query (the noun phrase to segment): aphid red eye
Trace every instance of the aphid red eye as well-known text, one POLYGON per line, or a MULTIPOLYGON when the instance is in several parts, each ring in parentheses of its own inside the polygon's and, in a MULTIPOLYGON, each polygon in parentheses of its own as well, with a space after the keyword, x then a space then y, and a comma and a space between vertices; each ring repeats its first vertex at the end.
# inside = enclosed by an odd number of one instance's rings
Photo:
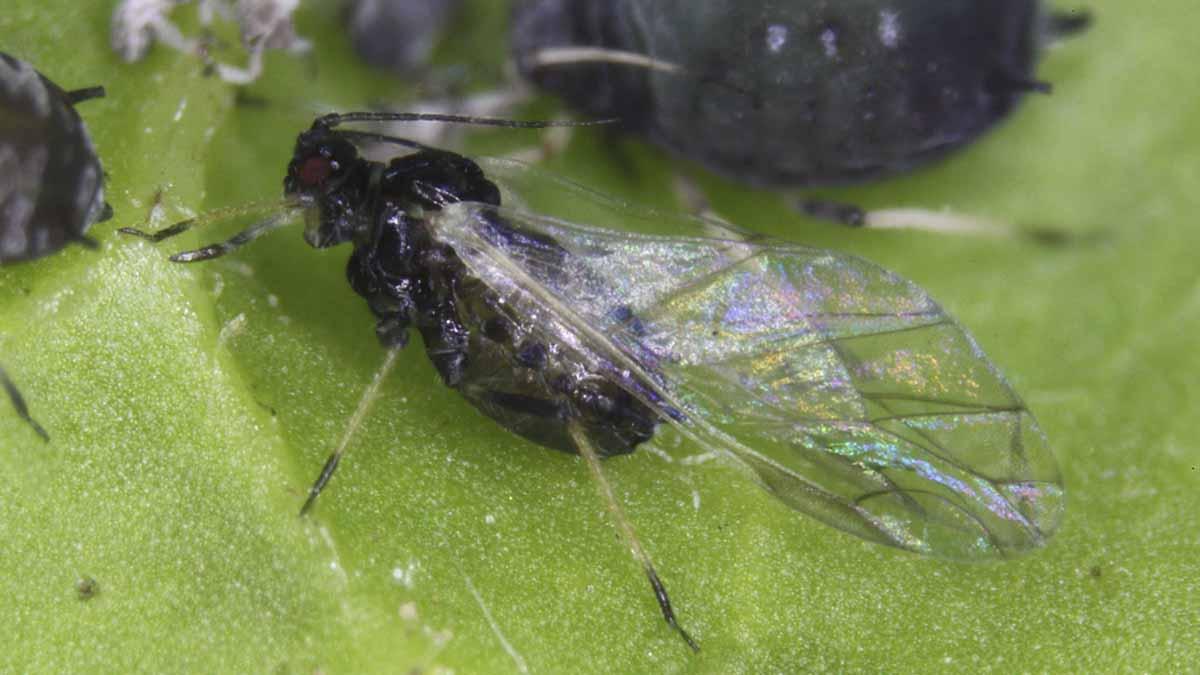
POLYGON ((319 185, 324 183, 334 171, 334 163, 330 158, 319 156, 307 158, 299 169, 299 178, 303 185, 311 187, 319 185))

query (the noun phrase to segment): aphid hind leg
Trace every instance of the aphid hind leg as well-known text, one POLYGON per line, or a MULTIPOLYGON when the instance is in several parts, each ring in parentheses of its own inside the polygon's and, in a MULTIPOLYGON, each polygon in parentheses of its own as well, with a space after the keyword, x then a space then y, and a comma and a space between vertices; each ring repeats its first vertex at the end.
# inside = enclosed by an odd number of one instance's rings
POLYGON ((1091 26, 1093 19, 1092 13, 1087 10, 1073 10, 1052 13, 1049 19, 1046 31, 1051 39, 1060 39, 1078 34, 1086 30, 1091 26))
POLYGON ((102 98, 106 96, 106 92, 104 86, 94 86, 65 92, 66 98, 69 103, 73 105, 89 100, 98 98, 102 98))
POLYGON ((640 563, 653 590, 663 616, 669 626, 677 632, 693 652, 699 652, 699 645, 682 627, 678 622, 666 589, 619 503, 611 485, 603 473, 599 457, 587 437, 586 433, 578 423, 572 422, 568 427, 570 435, 579 453, 587 465, 599 492, 615 522, 622 538, 629 548, 636 561, 640 563))
POLYGON ((0 384, 5 390, 15 411, 19 417, 32 427, 35 432, 47 443, 50 439, 48 434, 45 430, 31 415, 24 399, 17 387, 8 376, 4 369, 0 367, 0 384))
POLYGON ((829 201, 803 199, 796 202, 797 208, 810 217, 849 227, 862 227, 874 229, 903 229, 943 234, 974 236, 992 238, 1025 238, 1041 244, 1061 244, 1074 238, 1068 233, 1058 229, 1042 227, 1025 227, 972 215, 918 208, 899 208, 868 210, 852 205, 829 201))
POLYGON ((320 473, 310 489, 307 497, 299 512, 301 516, 306 515, 313 507, 317 498, 332 477, 347 449, 350 441, 362 423, 373 404, 377 400, 379 391, 383 382, 394 367, 402 347, 397 347, 388 350, 383 362, 365 391, 337 447, 326 461, 320 473))

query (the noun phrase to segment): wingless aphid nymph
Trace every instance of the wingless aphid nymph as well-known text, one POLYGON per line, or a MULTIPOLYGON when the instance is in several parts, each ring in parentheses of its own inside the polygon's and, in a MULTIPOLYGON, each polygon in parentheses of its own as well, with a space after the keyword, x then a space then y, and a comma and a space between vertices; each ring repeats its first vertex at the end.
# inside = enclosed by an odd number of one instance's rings
MULTIPOLYGON (((667 423, 702 449, 730 457, 787 505, 862 538, 926 554, 969 559, 1004 557, 1042 545, 1061 519, 1063 492, 1055 462, 1032 415, 966 332, 918 287, 862 259, 746 235, 720 222, 633 209, 514 161, 473 159, 392 137, 342 127, 348 123, 429 119, 519 125, 511 122, 413 114, 351 113, 325 115, 299 136, 285 182, 284 208, 225 242, 174 255, 173 260, 190 262, 218 257, 303 214, 306 241, 318 249, 352 243, 347 279, 377 317, 376 333, 389 355, 350 425, 353 430, 413 327, 445 383, 500 425, 541 445, 583 455, 626 540, 648 575, 665 618, 695 649, 696 643, 678 626, 665 590, 600 471, 600 459, 630 453, 667 423), (584 225, 521 210, 522 195, 550 186, 584 225), (364 158, 359 150, 382 142, 414 149, 385 163, 364 158)), ((349 431, 312 488, 305 511, 333 474, 349 437, 349 431)), ((157 241, 193 226, 187 221, 157 233, 124 231, 157 241)))
MULTIPOLYGON (((105 95, 102 86, 66 91, 25 62, 0 51, 0 264, 6 265, 38 259, 55 253, 71 243, 95 246, 85 233, 92 224, 111 218, 112 210, 104 200, 103 171, 87 129, 75 108, 75 104, 105 95)), ((22 395, 1 367, 0 386, 4 388, 16 412, 45 440, 49 435, 31 416, 22 395)))

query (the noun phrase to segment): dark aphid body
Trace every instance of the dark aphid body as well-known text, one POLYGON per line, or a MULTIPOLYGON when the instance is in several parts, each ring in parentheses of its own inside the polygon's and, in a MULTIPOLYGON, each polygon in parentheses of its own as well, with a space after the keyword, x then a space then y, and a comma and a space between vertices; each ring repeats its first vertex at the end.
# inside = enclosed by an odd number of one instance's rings
MULTIPOLYGON (((91 224, 111 216, 111 210, 103 200, 103 172, 85 125, 74 108, 75 103, 105 95, 101 87, 65 91, 25 62, 0 51, 0 264, 26 261, 53 254, 71 242, 90 244, 84 233, 91 224)), ((16 412, 44 439, 49 438, 46 432, 31 416, 24 400, 14 383, 0 368, 0 382, 16 412)))
MULTIPOLYGON (((597 458, 629 453, 665 423, 705 450, 737 462, 787 505, 867 540, 927 554, 970 559, 1002 557, 1040 547, 1057 527, 1064 504, 1057 466, 1032 415, 968 333, 918 287, 859 258, 746 235, 725 223, 629 209, 573 184, 552 180, 515 161, 471 159, 379 133, 343 128, 348 123, 449 119, 483 124, 497 120, 399 113, 345 113, 321 117, 299 136, 284 184, 286 199, 279 211, 221 243, 176 254, 172 260, 190 263, 223 255, 303 213, 308 243, 318 248, 352 244, 346 276, 377 317, 376 332, 388 355, 349 425, 354 429, 414 327, 443 380, 499 424, 543 446, 582 454, 634 556, 641 562, 665 618, 694 649, 697 645, 677 624, 666 591, 623 515, 597 458), (525 211, 526 202, 548 186, 571 207, 568 220, 525 211), (382 143, 416 150, 383 163, 364 158, 359 147, 382 143)), ((349 431, 318 477, 301 512, 309 508, 338 465, 350 436, 349 431)), ((196 224, 187 220, 156 233, 122 230, 158 242, 196 224)))
POLYGON ((103 200, 103 172, 86 127, 74 107, 74 103, 104 95, 101 88, 65 91, 35 70, 30 64, 0 52, 0 263, 4 264, 38 258, 55 252, 71 242, 86 242, 84 234, 89 226, 112 213, 103 200))
POLYGON ((403 73, 409 72, 425 64, 443 28, 462 4, 462 0, 356 0, 350 4, 347 20, 352 42, 355 49, 363 59, 375 66, 403 73))
POLYGON ((973 141, 1008 115, 1027 92, 1048 89, 1033 74, 1039 53, 1049 38, 1083 28, 1086 16, 1051 15, 1040 0, 723 0, 700 2, 693 0, 523 0, 514 11, 511 36, 517 63, 526 77, 589 115, 620 118, 627 128, 676 153, 736 179, 755 184, 793 186, 852 182, 905 171, 973 141))
MULTIPOLYGON (((511 431, 545 446, 575 453, 567 424, 580 423, 602 457, 627 453, 652 436, 658 416, 597 368, 536 337, 536 326, 510 318, 493 290, 471 275, 451 248, 435 240, 425 223, 426 216, 458 201, 500 206, 500 192, 472 160, 453 153, 427 148, 384 164, 362 158, 343 132, 317 125, 300 135, 285 183, 286 194, 313 208, 320 217, 310 220, 305 239, 318 249, 351 241, 355 248, 346 272, 353 289, 366 300, 378 319, 377 333, 385 348, 406 345, 410 327, 421 332, 426 352, 447 385, 460 391, 473 405, 511 431)), ((525 239, 568 264, 567 254, 552 241, 515 230, 497 216, 492 222, 497 237, 525 239)))

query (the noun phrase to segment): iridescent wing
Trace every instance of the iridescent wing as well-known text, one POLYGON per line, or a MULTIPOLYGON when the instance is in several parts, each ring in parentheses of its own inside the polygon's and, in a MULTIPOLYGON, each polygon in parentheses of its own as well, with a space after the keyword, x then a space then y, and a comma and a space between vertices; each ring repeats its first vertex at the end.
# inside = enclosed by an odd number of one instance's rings
MULTIPOLYGON (((729 453, 756 474, 762 485, 786 504, 864 539, 947 558, 1001 557, 1041 545, 1058 524, 1064 501, 1058 470, 1032 415, 970 336, 916 285, 859 258, 780 242, 748 239, 721 223, 631 209, 566 182, 535 179, 589 222, 651 232, 684 232, 671 236, 588 226, 510 208, 469 203, 452 206, 429 219, 435 237, 453 247, 466 266, 501 297, 515 317, 535 317, 548 338, 614 378, 704 448, 729 453)), ((490 177, 507 186, 524 183, 536 173, 515 163, 485 162, 490 177)))

